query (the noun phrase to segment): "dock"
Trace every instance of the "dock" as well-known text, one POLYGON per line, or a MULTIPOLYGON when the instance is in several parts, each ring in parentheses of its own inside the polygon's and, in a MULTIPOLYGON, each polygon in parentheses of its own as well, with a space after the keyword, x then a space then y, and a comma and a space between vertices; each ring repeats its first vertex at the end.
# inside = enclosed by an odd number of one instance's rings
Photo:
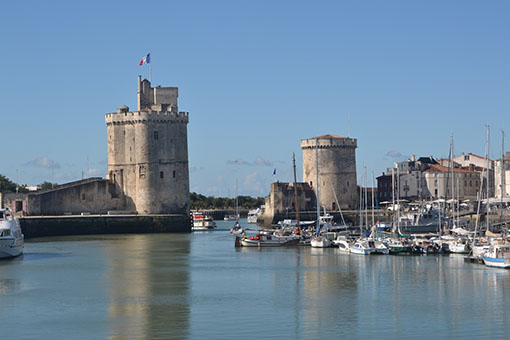
POLYGON ((146 215, 139 214, 119 215, 94 215, 73 215, 51 216, 27 216, 19 218, 23 233, 26 239, 40 237, 80 235, 103 234, 149 233, 171 233, 182 232, 187 233, 191 232, 191 223, 188 215, 178 214, 168 214, 146 215))

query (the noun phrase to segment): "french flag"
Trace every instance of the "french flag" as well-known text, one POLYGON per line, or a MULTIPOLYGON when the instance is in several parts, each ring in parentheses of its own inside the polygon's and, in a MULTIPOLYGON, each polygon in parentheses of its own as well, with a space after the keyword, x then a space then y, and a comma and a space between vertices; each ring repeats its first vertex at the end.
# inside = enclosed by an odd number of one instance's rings
POLYGON ((149 64, 150 62, 150 53, 147 54, 147 55, 142 58, 139 64, 139 66, 141 66, 145 64, 149 64))

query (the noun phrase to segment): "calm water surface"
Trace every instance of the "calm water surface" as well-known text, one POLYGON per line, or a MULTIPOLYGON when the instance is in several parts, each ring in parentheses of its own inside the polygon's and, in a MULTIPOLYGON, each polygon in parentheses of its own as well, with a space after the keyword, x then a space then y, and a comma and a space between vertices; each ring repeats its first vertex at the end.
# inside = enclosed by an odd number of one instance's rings
MULTIPOLYGON (((0 261, 0 292, 1 338, 32 339, 336 339, 386 338, 391 339, 425 338, 444 339, 489 338, 510 338, 510 275, 510 271, 490 269, 480 265, 464 264, 462 256, 362 256, 342 254, 333 249, 289 248, 261 249, 235 249, 233 239, 226 230, 190 234, 117 235, 51 238, 27 241, 24 256, 13 260, 0 261)), ((219 227, 227 228, 228 223, 221 221, 219 227)))

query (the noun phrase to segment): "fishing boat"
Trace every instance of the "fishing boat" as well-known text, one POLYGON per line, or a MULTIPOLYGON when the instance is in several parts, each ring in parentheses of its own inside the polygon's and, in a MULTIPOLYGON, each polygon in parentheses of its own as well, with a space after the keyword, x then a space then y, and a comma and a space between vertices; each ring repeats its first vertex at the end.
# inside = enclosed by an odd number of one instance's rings
POLYGON ((245 236, 241 238, 236 237, 236 247, 239 243, 239 245, 245 247, 268 247, 291 246, 298 245, 301 237, 294 235, 283 236, 271 234, 264 234, 260 233, 253 236, 245 236))
POLYGON ((16 257, 23 253, 24 243, 24 238, 19 221, 14 215, 10 209, 2 209, 0 212, 0 258, 16 257))
POLYGON ((193 224, 192 229, 194 231, 212 230, 216 228, 216 224, 211 216, 209 216, 201 212, 194 212, 192 215, 193 224))
POLYGON ((488 250, 481 256, 486 266, 490 267, 505 268, 510 268, 510 244, 504 243, 502 244, 495 244, 490 246, 488 250))

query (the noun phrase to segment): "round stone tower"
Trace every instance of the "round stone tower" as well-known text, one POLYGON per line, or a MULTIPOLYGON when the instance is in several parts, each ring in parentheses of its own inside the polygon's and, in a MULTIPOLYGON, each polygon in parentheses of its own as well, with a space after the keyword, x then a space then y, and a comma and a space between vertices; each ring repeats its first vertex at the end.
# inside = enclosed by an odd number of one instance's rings
POLYGON ((107 177, 112 183, 112 197, 124 200, 124 209, 144 214, 153 214, 188 213, 189 209, 189 178, 187 136, 188 112, 179 112, 177 107, 178 87, 158 87, 152 88, 150 82, 138 77, 138 110, 134 112, 129 112, 129 108, 124 105, 118 108, 117 112, 106 115, 108 146, 108 170, 107 177))
POLYGON ((318 165, 320 189, 320 204, 328 210, 338 210, 335 199, 335 193, 341 209, 355 209, 357 206, 357 189, 356 166, 355 150, 357 146, 357 140, 352 138, 343 137, 331 135, 322 136, 301 140, 301 146, 303 154, 303 181, 308 183, 316 190, 317 186, 316 179, 316 162, 318 154, 318 165))

